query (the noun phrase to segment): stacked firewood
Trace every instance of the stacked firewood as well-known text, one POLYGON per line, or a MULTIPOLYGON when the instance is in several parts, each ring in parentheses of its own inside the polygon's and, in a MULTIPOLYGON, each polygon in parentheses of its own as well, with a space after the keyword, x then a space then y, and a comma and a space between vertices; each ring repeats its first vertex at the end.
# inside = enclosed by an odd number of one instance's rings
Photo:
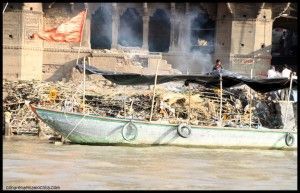
MULTIPOLYGON (((3 108, 4 112, 12 112, 12 117, 10 121, 13 132, 18 134, 23 133, 37 133, 40 128, 47 135, 53 134, 53 131, 43 123, 38 121, 35 116, 25 103, 28 101, 38 103, 40 106, 51 109, 73 112, 81 112, 96 115, 131 119, 146 120, 150 119, 153 91, 147 86, 140 86, 137 90, 137 86, 118 86, 106 80, 98 80, 97 81, 87 80, 85 84, 85 99, 83 105, 83 82, 76 82, 72 81, 66 82, 62 81, 58 82, 32 81, 3 81, 3 108)), ((171 84, 166 85, 158 85, 154 101, 152 121, 177 124, 184 122, 194 125, 214 126, 218 125, 220 112, 220 89, 207 88, 197 85, 192 85, 190 88, 178 82, 176 89, 169 89, 171 84)), ((267 100, 267 95, 260 95, 257 93, 252 93, 252 103, 249 105, 250 97, 248 88, 241 87, 233 89, 224 89, 222 93, 222 120, 223 126, 242 127, 249 125, 250 121, 250 112, 253 126, 261 124, 267 127, 274 127, 270 119, 276 117, 276 110, 272 105, 272 101, 267 100), (261 108, 263 103, 265 113, 262 115, 261 108)))

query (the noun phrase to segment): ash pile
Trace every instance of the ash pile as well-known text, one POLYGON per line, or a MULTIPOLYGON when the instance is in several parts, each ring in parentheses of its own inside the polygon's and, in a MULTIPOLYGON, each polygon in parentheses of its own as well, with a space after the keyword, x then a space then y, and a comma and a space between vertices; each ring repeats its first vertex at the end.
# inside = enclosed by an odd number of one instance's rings
MULTIPOLYGON (((150 120, 153 92, 153 86, 122 86, 114 84, 107 80, 91 76, 86 80, 85 95, 85 106, 83 103, 83 83, 77 78, 68 82, 64 81, 55 82, 35 81, 3 81, 3 112, 8 112, 12 115, 9 120, 10 125, 14 134, 36 134, 40 132, 47 136, 56 134, 53 130, 37 119, 34 114, 25 103, 26 101, 37 102, 41 107, 70 112, 82 112, 85 108, 85 113, 94 115, 141 120, 150 120)), ((207 88, 194 84, 190 84, 190 89, 181 82, 173 82, 157 85, 153 111, 152 121, 163 123, 179 124, 183 122, 188 122, 192 125, 207 126, 218 126, 220 107, 220 89, 207 88)), ((223 90, 222 99, 222 120, 223 126, 238 127, 249 127, 250 117, 252 127, 283 128, 280 109, 276 108, 276 103, 266 94, 262 95, 253 91, 250 95, 248 86, 240 86, 240 87, 223 90), (251 100, 249 96, 253 96, 251 100)))

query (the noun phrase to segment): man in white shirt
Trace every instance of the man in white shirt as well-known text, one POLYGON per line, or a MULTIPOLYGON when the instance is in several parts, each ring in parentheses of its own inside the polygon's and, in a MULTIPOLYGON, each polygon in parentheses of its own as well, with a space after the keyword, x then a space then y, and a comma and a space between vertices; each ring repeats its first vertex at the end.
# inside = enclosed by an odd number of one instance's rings
MULTIPOLYGON (((273 65, 271 65, 271 66, 267 73, 269 79, 270 78, 274 78, 281 77, 281 74, 275 70, 275 66, 273 65)), ((269 93, 272 100, 278 100, 279 96, 279 92, 277 91, 273 91, 269 93)))
POLYGON ((285 67, 282 72, 282 77, 290 78, 291 74, 291 70, 288 69, 287 65, 283 66, 285 67))
POLYGON ((268 78, 274 78, 278 75, 277 74, 275 70, 275 66, 272 65, 270 69, 268 70, 267 75, 268 73, 268 78))
MULTIPOLYGON (((284 77, 290 79, 291 77, 291 69, 290 71, 285 63, 284 68, 282 72, 282 77, 284 77)), ((281 100, 287 100, 288 98, 288 94, 289 90, 290 89, 286 88, 282 90, 280 96, 281 94, 281 100)))

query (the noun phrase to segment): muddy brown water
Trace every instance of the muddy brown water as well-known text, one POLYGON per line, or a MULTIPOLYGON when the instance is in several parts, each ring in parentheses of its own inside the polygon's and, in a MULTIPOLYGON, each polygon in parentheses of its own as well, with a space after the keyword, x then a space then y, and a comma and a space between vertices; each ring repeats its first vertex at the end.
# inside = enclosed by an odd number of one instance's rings
POLYGON ((3 139, 3 189, 21 186, 40 186, 57 187, 64 189, 113 190, 117 189, 122 190, 157 190, 161 189, 176 190, 184 189, 191 190, 259 190, 297 190, 297 151, 270 150, 228 149, 214 149, 168 146, 133 147, 123 146, 94 146, 70 144, 62 145, 55 145, 47 140, 40 140, 36 137, 14 137, 7 139, 3 139))

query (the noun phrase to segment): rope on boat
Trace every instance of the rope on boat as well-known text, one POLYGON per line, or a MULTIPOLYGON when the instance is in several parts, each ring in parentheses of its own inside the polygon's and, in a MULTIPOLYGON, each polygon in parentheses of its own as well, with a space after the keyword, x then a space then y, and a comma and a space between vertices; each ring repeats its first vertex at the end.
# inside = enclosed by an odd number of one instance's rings
POLYGON ((84 114, 84 115, 81 119, 69 133, 64 140, 65 143, 66 140, 69 136, 78 126, 80 124, 87 114, 84 114))

